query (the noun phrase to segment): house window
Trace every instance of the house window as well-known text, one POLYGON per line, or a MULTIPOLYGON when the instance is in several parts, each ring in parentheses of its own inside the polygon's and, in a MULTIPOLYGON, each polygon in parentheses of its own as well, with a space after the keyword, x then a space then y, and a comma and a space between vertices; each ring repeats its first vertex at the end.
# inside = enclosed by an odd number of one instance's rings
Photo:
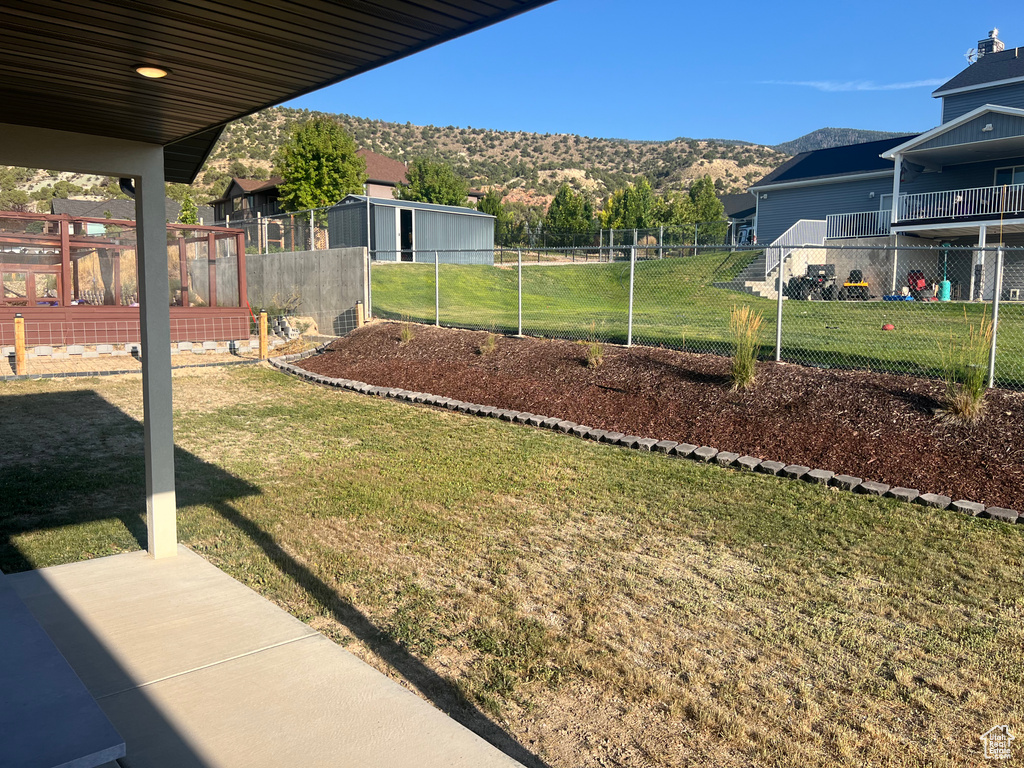
POLYGON ((995 172, 995 185, 998 186, 1024 184, 1024 166, 1013 166, 1015 167, 998 168, 995 172))

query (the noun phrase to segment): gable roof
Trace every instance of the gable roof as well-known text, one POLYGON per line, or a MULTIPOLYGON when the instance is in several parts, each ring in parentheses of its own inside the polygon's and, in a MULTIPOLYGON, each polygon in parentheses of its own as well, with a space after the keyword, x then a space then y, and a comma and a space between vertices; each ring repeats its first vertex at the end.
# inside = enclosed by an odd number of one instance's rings
POLYGON ((1020 81, 1024 82, 1024 49, 1014 48, 994 53, 986 54, 934 91, 933 98, 964 90, 972 90, 1020 81))
POLYGON ((5 123, 163 145, 166 181, 192 183, 226 123, 373 69, 540 6, 550 0, 389 0, 385 2, 309 0, 299 3, 238 3, 233 0, 164 0, 144 3, 77 0, 73 5, 56 0, 4 3, 0 37, 0 98, 5 123), (144 64, 165 68, 171 74, 161 80, 145 80, 134 69, 144 64))
POLYGON ((898 153, 902 153, 926 143, 938 136, 952 131, 984 114, 1001 114, 1019 118, 1024 116, 1024 109, 992 105, 982 105, 954 119, 915 136, 905 137, 904 141, 889 148, 882 154, 890 160, 898 153))
POLYGON ((893 171, 893 161, 879 157, 882 153, 914 138, 917 134, 913 134, 869 142, 806 152, 797 155, 754 184, 751 189, 787 182, 804 181, 884 171, 893 171))
MULTIPOLYGON (((88 200, 53 198, 51 202, 51 213, 84 218, 107 218, 131 221, 135 221, 135 201, 126 199, 88 200)), ((166 198, 166 221, 176 222, 180 214, 181 204, 171 198, 166 198)), ((198 205, 197 215, 205 223, 212 224, 214 220, 214 209, 207 205, 198 205)))
POLYGON ((211 205, 216 203, 220 203, 243 194, 251 194, 274 190, 284 181, 280 176, 274 176, 266 180, 250 179, 237 177, 233 177, 224 194, 219 198, 210 201, 211 205))
POLYGON ((365 149, 359 149, 356 154, 364 158, 369 182, 380 184, 394 185, 407 182, 407 165, 401 162, 365 149))

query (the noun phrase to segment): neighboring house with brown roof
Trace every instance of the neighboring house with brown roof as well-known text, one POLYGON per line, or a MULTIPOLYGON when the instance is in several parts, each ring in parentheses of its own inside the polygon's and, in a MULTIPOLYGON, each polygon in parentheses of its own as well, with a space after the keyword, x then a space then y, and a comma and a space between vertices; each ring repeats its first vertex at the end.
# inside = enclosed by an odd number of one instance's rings
MULTIPOLYGON (((88 200, 53 198, 50 204, 52 214, 67 215, 77 218, 104 218, 135 221, 136 217, 135 208, 135 201, 130 199, 88 200)), ((166 221, 174 223, 179 220, 181 205, 176 201, 166 198, 166 221)), ((215 213, 211 206, 201 205, 196 207, 200 224, 213 224, 215 213)))
POLYGON ((209 203, 213 206, 215 219, 218 223, 227 221, 228 217, 234 221, 256 218, 258 214, 264 216, 270 216, 280 213, 278 198, 278 187, 284 180, 280 177, 274 176, 267 180, 247 179, 234 177, 222 197, 209 203))
POLYGON ((397 183, 408 183, 406 163, 386 157, 365 149, 360 149, 356 153, 365 160, 368 179, 363 192, 373 198, 382 198, 395 199, 394 190, 397 183))

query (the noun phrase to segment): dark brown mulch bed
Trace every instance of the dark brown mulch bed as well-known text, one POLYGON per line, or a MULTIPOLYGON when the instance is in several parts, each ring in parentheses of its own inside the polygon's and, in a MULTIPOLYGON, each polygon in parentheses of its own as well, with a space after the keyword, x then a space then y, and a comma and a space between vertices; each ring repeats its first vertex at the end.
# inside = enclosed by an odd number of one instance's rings
POLYGON ((761 363, 756 388, 743 394, 731 391, 727 379, 729 359, 661 349, 606 347, 604 364, 595 370, 585 367, 585 347, 568 341, 499 337, 494 352, 484 356, 479 349, 485 333, 416 326, 414 339, 401 345, 399 324, 378 322, 332 344, 328 352, 301 362, 302 367, 320 374, 451 397, 469 402, 559 417, 590 426, 635 435, 693 443, 832 471, 1024 511, 1024 394, 997 390, 988 394, 986 418, 972 430, 943 423, 933 415, 943 390, 942 382, 861 371, 829 371, 775 363, 761 363))

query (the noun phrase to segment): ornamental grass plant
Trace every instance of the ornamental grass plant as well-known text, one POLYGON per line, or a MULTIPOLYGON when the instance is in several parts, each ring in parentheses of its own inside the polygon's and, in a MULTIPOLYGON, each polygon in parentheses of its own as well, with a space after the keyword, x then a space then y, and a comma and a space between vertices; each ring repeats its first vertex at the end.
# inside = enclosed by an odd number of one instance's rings
POLYGON ((756 377, 756 365, 761 343, 761 335, 763 327, 763 313, 752 311, 749 306, 738 307, 734 306, 731 313, 729 326, 734 345, 730 377, 734 390, 744 391, 754 385, 756 377))
POLYGON ((940 342, 939 349, 942 361, 945 393, 940 410, 940 417, 946 421, 967 426, 973 426, 979 423, 984 415, 988 356, 991 348, 993 333, 993 324, 985 312, 976 324, 969 321, 965 308, 964 317, 965 333, 958 338, 951 332, 948 341, 940 342))

